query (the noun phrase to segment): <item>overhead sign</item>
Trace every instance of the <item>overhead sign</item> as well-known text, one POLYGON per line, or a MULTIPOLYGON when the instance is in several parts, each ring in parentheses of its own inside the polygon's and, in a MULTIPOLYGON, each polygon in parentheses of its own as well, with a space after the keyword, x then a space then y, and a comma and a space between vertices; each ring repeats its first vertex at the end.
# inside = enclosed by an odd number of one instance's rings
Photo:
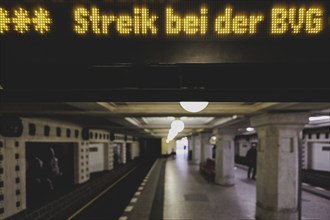
POLYGON ((119 37, 175 38, 179 37, 206 38, 218 39, 225 38, 240 38, 258 36, 288 36, 292 37, 305 36, 315 36, 329 33, 330 21, 328 3, 324 1, 251 1, 247 0, 237 1, 212 1, 208 0, 192 1, 85 1, 58 1, 63 3, 37 1, 10 1, 0 0, 0 36, 15 33, 22 35, 30 34, 49 35, 63 34, 64 30, 75 36, 97 36, 110 38, 119 37))
MULTIPOLYGON (((286 98, 290 96, 306 98, 296 91, 306 88, 311 97, 324 97, 329 94, 330 26, 330 0, 163 0, 4 0, 0 0, 0 84, 4 91, 19 99, 25 96, 36 98, 46 94, 45 90, 52 91, 55 98, 64 98, 76 91, 78 98, 93 96, 90 91, 98 91, 103 95, 109 95, 112 100, 115 93, 122 95, 125 90, 134 100, 139 93, 135 90, 132 94, 129 89, 156 88, 166 92, 160 94, 167 98, 169 89, 193 89, 199 92, 205 89, 224 89, 223 93, 207 93, 207 99, 223 94, 222 98, 228 98, 228 91, 247 89, 243 94, 249 94, 254 90, 254 96, 267 94, 259 90, 267 89, 286 98), (37 91, 36 94, 20 93, 9 93, 23 90, 37 91), (68 92, 62 95, 58 95, 59 90, 68 92), (309 93, 319 87, 317 94, 309 93), (111 92, 102 92, 109 89, 119 89, 111 92), (38 89, 43 90, 39 95, 38 89), (85 91, 85 96, 80 92, 85 91)), ((154 92, 146 92, 143 97, 153 96, 154 92)), ((237 92, 237 97, 242 97, 242 93, 237 92)), ((171 97, 178 97, 176 93, 171 97)))

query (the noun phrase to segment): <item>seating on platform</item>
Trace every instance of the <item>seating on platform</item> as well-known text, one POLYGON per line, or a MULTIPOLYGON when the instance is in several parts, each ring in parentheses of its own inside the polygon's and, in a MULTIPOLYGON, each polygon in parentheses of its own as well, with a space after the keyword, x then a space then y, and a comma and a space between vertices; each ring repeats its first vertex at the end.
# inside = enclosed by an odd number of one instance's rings
POLYGON ((215 160, 213 159, 207 158, 206 162, 201 162, 200 165, 200 172, 208 178, 212 180, 214 180, 215 176, 215 160))

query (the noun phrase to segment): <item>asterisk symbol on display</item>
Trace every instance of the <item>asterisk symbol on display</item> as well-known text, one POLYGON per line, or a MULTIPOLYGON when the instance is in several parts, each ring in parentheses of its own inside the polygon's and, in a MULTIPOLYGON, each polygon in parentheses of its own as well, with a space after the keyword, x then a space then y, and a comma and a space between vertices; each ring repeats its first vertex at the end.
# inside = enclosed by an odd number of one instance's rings
POLYGON ((50 31, 50 24, 52 23, 52 19, 49 16, 49 11, 46 10, 42 8, 41 8, 34 10, 34 14, 36 16, 32 18, 32 22, 34 25, 35 32, 36 31, 40 33, 43 34, 50 31))
POLYGON ((12 19, 12 23, 13 21, 15 31, 19 32, 20 33, 24 33, 28 31, 29 31, 30 27, 29 26, 31 22, 30 18, 29 17, 29 12, 26 10, 22 8, 18 8, 18 9, 14 11, 14 13, 15 17, 12 19))
POLYGON ((5 9, 0 8, 0 33, 5 33, 3 32, 9 31, 10 18, 8 18, 8 11, 4 10, 5 9))

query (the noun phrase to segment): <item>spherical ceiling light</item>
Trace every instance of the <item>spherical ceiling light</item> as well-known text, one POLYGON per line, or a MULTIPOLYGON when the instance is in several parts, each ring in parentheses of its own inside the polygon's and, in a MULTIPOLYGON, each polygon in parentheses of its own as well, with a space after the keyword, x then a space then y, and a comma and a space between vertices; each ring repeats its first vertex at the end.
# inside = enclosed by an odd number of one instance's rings
POLYGON ((180 132, 184 130, 184 122, 180 120, 175 120, 173 121, 172 121, 171 125, 171 129, 172 129, 177 132, 179 133, 180 132))
POLYGON ((201 111, 207 107, 208 103, 209 102, 180 102, 180 104, 186 111, 194 113, 197 112, 201 111))
POLYGON ((167 140, 171 141, 175 138, 178 133, 178 132, 172 129, 170 129, 167 137, 167 140))

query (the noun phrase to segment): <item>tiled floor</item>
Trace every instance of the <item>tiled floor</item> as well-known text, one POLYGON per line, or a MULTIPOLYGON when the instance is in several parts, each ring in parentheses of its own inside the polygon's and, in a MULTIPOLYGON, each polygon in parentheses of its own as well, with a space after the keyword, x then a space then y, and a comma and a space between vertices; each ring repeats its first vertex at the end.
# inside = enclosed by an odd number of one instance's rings
MULTIPOLYGON (((221 219, 225 220, 235 219, 244 220, 255 219, 255 202, 256 188, 255 181, 246 179, 246 171, 239 168, 235 169, 236 183, 234 187, 223 187, 208 181, 198 173, 199 166, 192 164, 187 161, 187 156, 186 152, 181 155, 179 151, 175 159, 169 158, 166 165, 165 175, 164 216, 164 220, 179 220, 184 219, 188 220, 221 219)), ((303 191, 303 196, 302 205, 303 209, 302 214, 302 219, 308 219, 317 220, 330 219, 330 201, 303 191)))

